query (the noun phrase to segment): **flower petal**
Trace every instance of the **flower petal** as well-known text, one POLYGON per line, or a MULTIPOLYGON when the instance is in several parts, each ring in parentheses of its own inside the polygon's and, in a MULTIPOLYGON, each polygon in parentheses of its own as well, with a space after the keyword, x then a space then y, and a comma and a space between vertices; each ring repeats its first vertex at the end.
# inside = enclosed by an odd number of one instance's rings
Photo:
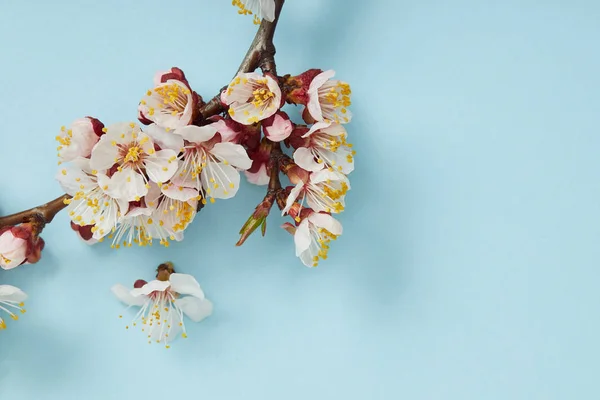
POLYGON ((217 131, 215 127, 210 125, 203 126, 201 127, 193 125, 177 128, 174 133, 181 135, 185 139, 191 142, 199 144, 207 141, 213 138, 217 131))
POLYGON ((130 290, 121 284, 115 284, 111 289, 114 295, 122 302, 130 306, 143 306, 146 301, 148 301, 148 296, 135 296, 131 295, 130 290))
POLYGON ((270 180, 269 174, 267 173, 267 169, 266 164, 263 163, 260 167, 258 171, 253 173, 248 171, 244 171, 246 177, 249 182, 256 185, 267 185, 270 180))
POLYGON ((239 189, 240 177, 239 173, 233 166, 215 162, 208 162, 206 167, 201 171, 201 177, 202 185, 208 195, 215 198, 226 199, 233 197, 239 189))
POLYGON ((104 170, 108 169, 114 165, 119 151, 117 146, 107 138, 107 135, 104 135, 100 140, 94 147, 91 154, 90 165, 92 169, 100 170, 104 170))
POLYGON ((148 176, 153 182, 160 183, 166 182, 174 175, 178 168, 177 154, 174 150, 168 149, 158 151, 153 155, 145 159, 144 164, 148 176))
POLYGON ((322 170, 324 167, 324 163, 319 163, 315 161, 314 156, 311 150, 305 147, 299 147, 293 154, 293 158, 295 163, 301 168, 307 171, 313 171, 313 172, 322 170))
POLYGON ((162 186, 161 190, 164 195, 172 199, 186 202, 192 199, 197 197, 199 194, 198 190, 192 188, 180 186, 173 184, 166 184, 162 186))
POLYGON ((184 145, 183 137, 177 134, 173 131, 168 132, 164 129, 155 124, 151 124, 144 129, 144 131, 154 142, 163 149, 171 149, 179 152, 184 145))
POLYGON ((341 223, 330 215, 325 213, 318 213, 314 212, 308 216, 308 221, 318 227, 323 228, 335 235, 338 236, 342 234, 343 230, 341 223))
POLYGON ((146 295, 146 296, 155 291, 159 291, 163 292, 164 291, 171 286, 170 282, 166 281, 152 280, 140 288, 131 289, 130 294, 135 297, 146 295))
POLYGON ((176 306, 180 308, 186 316, 188 316, 192 321, 197 322, 201 321, 212 314, 213 310, 213 306, 212 302, 207 299, 201 299, 194 297, 190 296, 186 296, 175 300, 176 306))
POLYGON ((20 289, 14 286, 10 285, 0 285, 0 300, 6 301, 17 302, 19 303, 24 301, 28 298, 27 294, 20 289))
POLYGON ((204 294, 198 282, 192 275, 179 273, 172 273, 169 278, 169 281, 173 290, 178 293, 191 295, 200 299, 205 299, 204 294))
POLYGON ((282 211, 282 217, 286 213, 287 213, 298 197, 300 193, 304 188, 304 184, 303 182, 299 182, 291 191, 286 201, 286 205, 284 209, 282 211))
POLYGON ((245 149, 240 145, 227 142, 225 143, 216 143, 210 152, 222 161, 225 161, 237 168, 245 170, 250 168, 252 165, 252 161, 249 157, 245 149))
POLYGON ((127 201, 136 201, 148 193, 148 188, 146 186, 143 176, 131 168, 125 168, 120 171, 116 171, 110 179, 109 190, 112 190, 113 197, 123 199, 127 201))
POLYGON ((296 248, 296 255, 298 258, 302 252, 306 251, 310 247, 311 241, 309 222, 307 219, 304 219, 297 228, 294 236, 294 240, 296 248))

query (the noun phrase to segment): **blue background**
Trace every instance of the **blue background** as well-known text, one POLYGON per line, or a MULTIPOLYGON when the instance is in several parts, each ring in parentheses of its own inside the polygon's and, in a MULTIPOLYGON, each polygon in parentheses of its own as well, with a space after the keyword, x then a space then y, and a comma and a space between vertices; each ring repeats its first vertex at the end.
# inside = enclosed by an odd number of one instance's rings
MULTIPOLYGON (((72 233, 63 213, 42 233, 47 243, 40 263, 0 273, 0 283, 16 284, 30 295, 27 314, 0 334, 0 397, 26 399, 208 398, 213 399, 598 399, 600 278, 599 77, 600 4, 594 1, 504 1, 288 0, 276 36, 279 73, 298 73, 310 67, 333 68, 352 85, 354 121, 347 127, 358 151, 346 212, 340 217, 346 232, 332 247, 329 260, 310 271, 295 258, 292 238, 278 227, 284 220, 272 214, 266 238, 252 236, 242 248, 234 247, 239 227, 263 196, 263 188, 245 185, 234 199, 207 206, 186 233, 186 241, 169 247, 111 250, 106 243, 89 248, 72 233), (190 339, 176 341, 170 350, 147 344, 141 332, 124 329, 121 306, 108 291, 113 284, 151 278, 156 264, 171 259, 179 271, 195 274, 215 306, 215 314, 201 324, 189 324, 190 339)), ((40 204, 62 193, 54 180, 56 136, 59 127, 87 114, 109 123, 136 118, 136 104, 151 84, 154 72, 173 66, 183 67, 193 87, 208 99, 231 78, 256 30, 250 19, 238 16, 228 0, 123 2, 119 1, 4 1, 0 10, 1 213, 9 213, 40 204)))

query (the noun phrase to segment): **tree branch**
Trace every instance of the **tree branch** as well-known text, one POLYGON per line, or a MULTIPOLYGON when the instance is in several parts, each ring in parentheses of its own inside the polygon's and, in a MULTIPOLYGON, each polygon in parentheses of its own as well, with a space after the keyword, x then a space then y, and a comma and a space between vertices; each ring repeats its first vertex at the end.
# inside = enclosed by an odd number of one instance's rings
MULTIPOLYGON (((252 43, 249 48, 234 77, 240 73, 254 72, 259 66, 264 73, 269 73, 276 76, 276 69, 274 60, 275 50, 273 39, 277 23, 285 0, 275 0, 276 9, 275 10, 275 18, 273 23, 263 19, 252 43)), ((220 92, 200 108, 201 121, 218 114, 224 111, 225 109, 220 100, 222 90, 226 89, 226 86, 219 91, 220 92)))
MULTIPOLYGON (((273 39, 279 16, 285 0, 275 0, 275 18, 273 23, 263 19, 254 39, 234 76, 240 73, 251 72, 260 67, 264 73, 269 73, 276 76, 276 68, 274 59, 275 51, 275 47, 273 43, 273 39)), ((0 218, 0 228, 7 226, 11 226, 30 221, 35 220, 43 224, 51 222, 55 215, 67 206, 63 201, 71 197, 65 194, 45 204, 21 212, 6 216, 0 218)), ((202 107, 200 109, 200 121, 204 120, 212 116, 223 112, 224 108, 220 101, 220 92, 202 107)), ((272 175, 269 187, 280 189, 279 176, 278 172, 272 175)))
POLYGON ((65 194, 45 204, 21 212, 6 216, 0 218, 0 229, 7 226, 13 226, 34 220, 42 223, 42 225, 51 222, 56 214, 67 206, 63 201, 70 198, 70 196, 65 194))

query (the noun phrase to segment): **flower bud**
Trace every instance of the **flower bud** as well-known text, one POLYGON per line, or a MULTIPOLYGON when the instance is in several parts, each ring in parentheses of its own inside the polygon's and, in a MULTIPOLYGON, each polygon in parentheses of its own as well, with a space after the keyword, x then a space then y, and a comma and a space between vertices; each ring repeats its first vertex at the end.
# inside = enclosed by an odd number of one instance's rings
POLYGON ((291 134, 294 128, 294 124, 290 120, 289 116, 283 111, 280 111, 272 116, 264 120, 262 124, 265 135, 268 139, 274 142, 279 142, 284 140, 288 138, 291 134))
POLYGON ((11 269, 23 264, 32 264, 38 262, 41 257, 41 253, 45 245, 44 240, 38 236, 36 227, 31 223, 24 223, 18 226, 7 227, 0 230, 0 267, 4 269, 11 269))

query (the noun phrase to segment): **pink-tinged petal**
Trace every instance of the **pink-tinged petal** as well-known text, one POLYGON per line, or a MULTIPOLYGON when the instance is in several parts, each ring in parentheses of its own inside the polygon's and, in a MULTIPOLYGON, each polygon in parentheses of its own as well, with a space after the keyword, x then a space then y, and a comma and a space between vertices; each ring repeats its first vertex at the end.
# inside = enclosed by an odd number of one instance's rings
POLYGON ((308 221, 318 227, 323 228, 335 235, 338 236, 342 234, 343 230, 341 223, 330 215, 325 213, 318 213, 314 212, 316 213, 311 213, 308 217, 308 221))
POLYGON ((0 237, 0 267, 6 270, 14 268, 22 264, 27 257, 27 249, 28 245, 26 240, 14 236, 12 232, 9 230, 3 233, 0 237))
POLYGON ((252 161, 249 157, 246 151, 242 145, 227 142, 225 143, 216 143, 212 149, 211 148, 211 153, 217 157, 221 161, 225 161, 237 168, 245 170, 250 168, 252 165, 252 161))
POLYGON ((148 191, 144 179, 142 175, 130 168, 125 168, 120 171, 115 172, 110 179, 109 188, 112 197, 122 199, 128 201, 138 201, 141 197, 145 196, 148 191))
POLYGON ((304 188, 304 184, 303 182, 299 182, 291 191, 286 201, 286 205, 285 207, 282 211, 282 217, 286 213, 287 213, 298 197, 304 188))
POLYGON ((328 122, 326 127, 320 128, 321 132, 322 132, 328 135, 335 136, 347 135, 347 132, 343 125, 342 125, 338 123, 334 123, 328 122))
POLYGON ((226 121, 221 119, 211 124, 210 125, 216 129, 221 136, 222 142, 229 142, 236 138, 241 132, 236 131, 227 125, 226 121))
POLYGON ((265 134, 270 141, 279 142, 284 140, 290 136, 293 130, 293 125, 291 121, 279 115, 275 115, 272 125, 264 128, 265 134))
POLYGON ((186 316, 195 322, 199 322, 212 314, 213 310, 213 303, 206 299, 200 299, 191 296, 187 296, 176 300, 175 301, 176 306, 180 308, 186 316))
POLYGON ((88 174, 94 174, 90 164, 90 158, 78 157, 71 161, 72 165, 73 165, 80 169, 84 172, 88 174))
POLYGON ((311 127, 308 132, 301 136, 304 138, 308 137, 314 133, 327 128, 333 123, 329 121, 330 122, 317 122, 311 126, 311 127))
POLYGON ((167 281, 154 280, 149 282, 140 288, 135 288, 130 291, 131 295, 135 297, 142 296, 146 296, 155 291, 163 292, 170 287, 170 283, 167 281))
POLYGON ((177 273, 172 273, 169 278, 170 283, 173 290, 178 293, 191 295, 195 297, 200 299, 204 299, 204 294, 199 284, 196 279, 192 276, 187 274, 177 273))
POLYGON ((148 176, 153 182, 160 183, 166 182, 174 175, 178 168, 177 153, 172 150, 168 149, 158 151, 152 156, 146 158, 144 162, 148 176))
POLYGON ((90 168, 97 170, 107 170, 115 164, 115 161, 119 154, 119 150, 115 143, 108 139, 107 140, 107 135, 104 135, 92 150, 90 162, 90 168))
POLYGON ((99 139, 99 138, 94 129, 92 122, 87 118, 82 118, 73 122, 68 130, 65 135, 59 135, 64 139, 57 138, 61 144, 59 151, 59 157, 62 161, 67 162, 72 160, 77 157, 89 157, 92 149, 99 139))
POLYGON ((130 122, 121 122, 110 125, 106 127, 106 134, 101 137, 101 141, 106 141, 110 142, 114 141, 118 144, 124 144, 132 142, 137 136, 141 132, 141 128, 137 124, 130 122))
POLYGON ((166 184, 162 186, 161 190, 164 195, 172 199, 186 202, 197 197, 199 194, 198 190, 192 188, 180 186, 173 184, 166 184))
POLYGON ((147 296, 141 295, 143 296, 135 296, 131 295, 130 290, 121 284, 115 284, 111 289, 112 293, 116 296, 118 300, 130 306, 142 306, 149 300, 147 296))
POLYGON ((327 81, 335 75, 335 71, 331 70, 328 70, 323 72, 316 76, 311 82, 307 93, 309 98, 307 106, 308 111, 313 118, 317 121, 323 121, 323 115, 321 107, 319 100, 319 95, 318 91, 321 86, 327 81))
POLYGON ((232 198, 237 192, 239 188, 240 178, 239 172, 232 166, 223 163, 209 162, 205 168, 201 171, 201 181, 203 186, 209 197, 224 199, 232 198))
POLYGON ((182 137, 190 142, 198 144, 205 142, 213 138, 217 131, 215 127, 210 125, 203 126, 201 127, 193 125, 177 128, 174 133, 181 135, 182 137))
POLYGON ((14 286, 10 285, 0 285, 0 300, 5 301, 9 301, 19 303, 24 302, 28 298, 27 294, 20 289, 14 286))
POLYGON ((247 181, 253 184, 258 185, 267 185, 270 180, 269 174, 267 172, 267 168, 265 164, 262 164, 257 172, 251 173, 253 172, 244 171, 247 181))
POLYGON ((300 224, 297 228, 294 234, 294 240, 296 248, 295 251, 297 257, 309 248, 311 244, 311 240, 310 232, 309 221, 305 219, 300 224))
POLYGON ((293 158, 295 163, 300 167, 305 170, 310 171, 321 171, 324 167, 324 163, 319 163, 315 161, 314 156, 311 150, 304 147, 299 147, 293 154, 293 158))
POLYGON ((163 128, 155 124, 151 124, 144 129, 144 131, 152 140, 155 143, 162 149, 170 149, 175 151, 179 153, 184 144, 183 138, 172 130, 168 132, 163 128))

